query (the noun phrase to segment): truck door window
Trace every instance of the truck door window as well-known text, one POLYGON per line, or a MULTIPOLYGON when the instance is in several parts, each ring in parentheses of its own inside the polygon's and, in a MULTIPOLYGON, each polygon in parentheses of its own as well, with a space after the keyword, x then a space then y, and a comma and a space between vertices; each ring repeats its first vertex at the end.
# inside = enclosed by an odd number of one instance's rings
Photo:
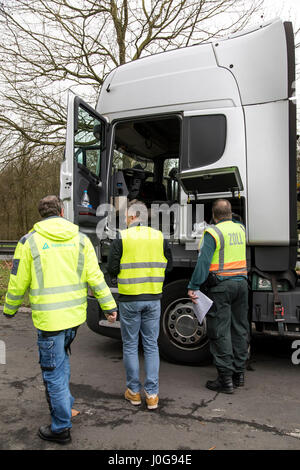
POLYGON ((75 158, 77 162, 87 168, 90 172, 99 177, 100 171, 101 146, 102 126, 102 122, 92 115, 84 109, 81 105, 78 110, 78 117, 77 130, 75 133, 75 158))
POLYGON ((184 147, 186 150, 183 155, 181 170, 196 168, 214 163, 221 158, 224 152, 226 143, 226 135, 227 131, 226 127, 226 117, 220 114, 216 115, 209 115, 193 116, 185 118, 184 123, 184 147))

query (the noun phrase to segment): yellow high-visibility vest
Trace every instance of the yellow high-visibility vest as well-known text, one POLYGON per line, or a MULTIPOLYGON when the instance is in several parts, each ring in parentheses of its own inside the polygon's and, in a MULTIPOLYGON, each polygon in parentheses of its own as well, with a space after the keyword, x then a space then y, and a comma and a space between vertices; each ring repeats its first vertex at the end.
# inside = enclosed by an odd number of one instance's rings
POLYGON ((160 294, 162 290, 167 262, 167 260, 164 255, 164 241, 162 232, 145 226, 134 226, 120 232, 122 241, 122 246, 123 250, 120 262, 120 272, 118 276, 118 289, 120 294, 129 295, 152 294, 160 294))
POLYGON ((210 227, 205 231, 212 235, 216 243, 216 249, 213 256, 209 271, 221 276, 235 276, 242 275, 247 276, 246 249, 246 244, 245 227, 241 224, 228 220, 217 224, 216 226, 210 227))

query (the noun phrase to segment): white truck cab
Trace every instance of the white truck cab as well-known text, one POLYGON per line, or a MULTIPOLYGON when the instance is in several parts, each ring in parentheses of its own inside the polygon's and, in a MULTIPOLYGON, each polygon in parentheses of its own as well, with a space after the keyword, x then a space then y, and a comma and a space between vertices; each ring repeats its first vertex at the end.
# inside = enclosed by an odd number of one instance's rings
MULTIPOLYGON (((80 230, 88 234, 94 243, 104 273, 110 243, 118 226, 118 215, 127 200, 137 198, 145 203, 162 228, 166 220, 168 237, 174 257, 173 270, 166 277, 162 302, 160 353, 169 360, 188 363, 203 363, 209 356, 205 322, 199 326, 187 295, 187 285, 197 260, 197 243, 193 243, 194 224, 201 222, 210 223, 212 202, 221 197, 230 200, 235 215, 245 224, 247 236, 247 258, 250 292, 249 319, 259 331, 276 331, 280 334, 297 334, 300 327, 300 298, 295 271, 297 253, 296 136, 296 105, 294 100, 295 74, 294 43, 292 25, 277 19, 251 30, 236 34, 225 39, 161 53, 134 61, 116 68, 105 78, 95 111, 78 97, 70 95, 69 100, 65 159, 61 168, 61 197, 64 201, 67 218, 80 226, 80 230), (88 191, 90 207, 82 207, 80 202, 84 190, 88 191), (158 216, 161 207, 170 209, 167 220, 158 216)), ((121 333, 102 318, 97 302, 89 298, 88 324, 93 331, 117 338, 121 333)), ((117 299, 117 282, 105 275, 117 299)))

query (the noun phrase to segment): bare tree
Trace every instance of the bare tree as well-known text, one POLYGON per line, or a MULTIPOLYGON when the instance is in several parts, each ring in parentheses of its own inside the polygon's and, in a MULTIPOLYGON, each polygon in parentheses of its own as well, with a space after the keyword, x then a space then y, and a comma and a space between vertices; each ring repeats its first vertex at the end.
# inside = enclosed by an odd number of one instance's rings
POLYGON ((29 230, 40 217, 37 208, 37 202, 43 197, 48 194, 59 194, 59 180, 60 156, 54 152, 44 155, 42 160, 31 155, 29 145, 24 139, 23 144, 23 151, 19 158, 10 161, 0 173, 0 196, 1 200, 0 211, 0 239, 18 239, 29 230))
POLYGON ((2 159, 8 161, 22 154, 22 142, 26 139, 30 152, 40 158, 50 149, 63 146, 66 117, 66 89, 80 89, 80 94, 84 96, 93 104, 106 74, 120 64, 157 52, 201 42, 244 28, 248 22, 261 6, 262 0, 59 0, 0 0, 0 36, 2 56, 0 64, 0 93, 3 105, 0 110, 0 144, 2 159))

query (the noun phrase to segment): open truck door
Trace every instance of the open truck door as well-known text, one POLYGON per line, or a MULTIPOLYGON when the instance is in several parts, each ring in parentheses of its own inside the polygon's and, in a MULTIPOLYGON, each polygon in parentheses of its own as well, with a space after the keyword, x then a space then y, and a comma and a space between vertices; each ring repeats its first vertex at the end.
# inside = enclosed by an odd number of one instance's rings
POLYGON ((89 236, 92 242, 96 245, 97 241, 96 229, 99 222, 104 216, 100 217, 96 215, 98 206, 102 203, 106 201, 106 195, 107 181, 106 183, 108 147, 107 149, 109 125, 106 119, 98 113, 80 98, 72 93, 69 93, 68 100, 67 130, 66 135, 65 157, 61 166, 60 179, 60 196, 64 203, 66 218, 79 226, 81 231, 89 236), (89 199, 89 207, 81 206, 81 200, 86 189, 89 199))

